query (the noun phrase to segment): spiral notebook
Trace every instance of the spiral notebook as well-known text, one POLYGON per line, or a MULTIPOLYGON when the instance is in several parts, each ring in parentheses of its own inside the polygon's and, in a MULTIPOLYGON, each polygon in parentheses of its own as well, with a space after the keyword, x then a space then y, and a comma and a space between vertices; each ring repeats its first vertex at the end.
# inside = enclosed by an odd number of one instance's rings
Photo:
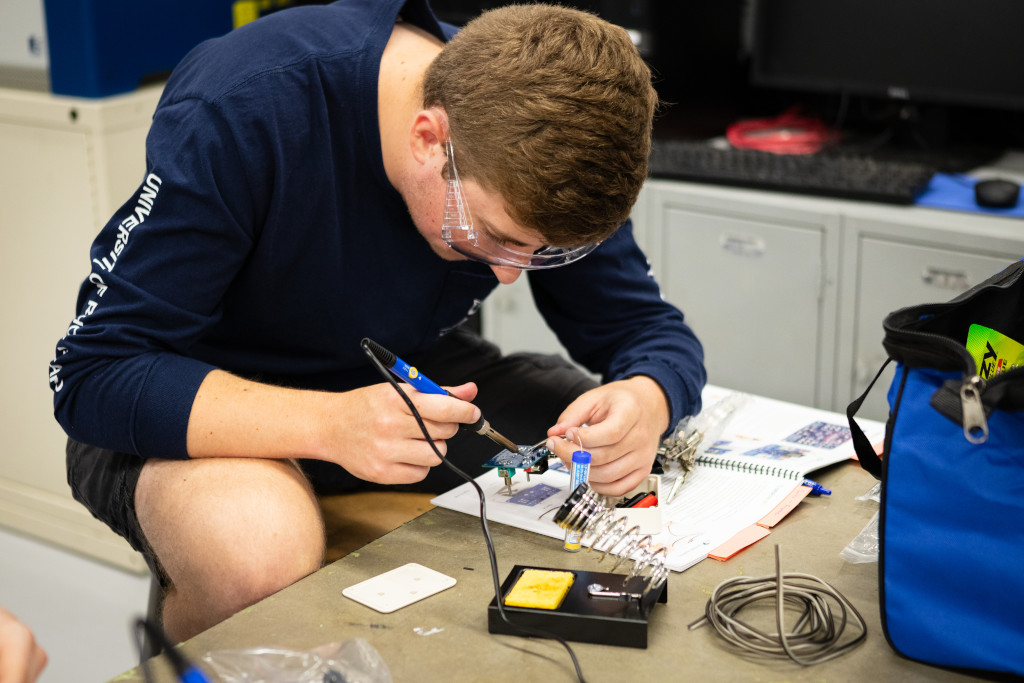
MULTIPOLYGON (((696 462, 700 466, 799 480, 815 470, 855 457, 846 416, 753 395, 750 403, 732 418, 721 438, 707 446, 696 462)), ((728 391, 712 386, 703 393, 704 405, 709 406, 728 395, 728 391)), ((869 438, 883 436, 884 424, 872 423, 869 438)))
MULTIPOLYGON (((751 400, 733 416, 719 441, 709 446, 684 481, 671 503, 662 502, 663 531, 651 537, 668 548, 667 567, 680 572, 709 556, 724 557, 717 552, 733 538, 756 527, 766 530, 798 504, 808 490, 800 484, 809 473, 855 457, 845 415, 752 395, 751 400)), ((565 532, 553 522, 554 513, 569 495, 569 475, 558 461, 543 475, 516 474, 510 493, 504 481, 493 468, 476 479, 485 494, 488 520, 507 524, 562 540, 565 532)), ((476 491, 468 482, 431 500, 434 505, 478 516, 481 508, 476 491)), ((873 443, 884 437, 884 423, 864 420, 862 426, 873 443)), ((708 407, 731 392, 711 385, 703 393, 704 405, 708 407)), ((672 487, 677 469, 668 468, 660 488, 666 492, 672 487)))

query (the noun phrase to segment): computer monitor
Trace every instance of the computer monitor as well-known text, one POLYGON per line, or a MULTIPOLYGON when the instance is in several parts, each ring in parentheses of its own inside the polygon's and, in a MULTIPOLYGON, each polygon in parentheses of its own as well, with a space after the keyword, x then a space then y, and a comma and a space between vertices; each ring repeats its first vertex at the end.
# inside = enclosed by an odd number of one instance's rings
POLYGON ((980 107, 1002 110, 1024 111, 1024 3, 1020 0, 751 0, 751 77, 753 85, 805 92, 820 92, 883 98, 911 103, 980 107))

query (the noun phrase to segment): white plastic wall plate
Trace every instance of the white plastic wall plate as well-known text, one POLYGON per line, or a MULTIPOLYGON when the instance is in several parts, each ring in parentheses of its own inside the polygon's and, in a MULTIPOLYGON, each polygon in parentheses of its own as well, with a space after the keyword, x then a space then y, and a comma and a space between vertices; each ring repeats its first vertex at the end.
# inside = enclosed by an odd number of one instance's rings
POLYGON ((456 585, 456 579, 415 563, 409 563, 344 589, 342 595, 382 613, 390 613, 456 585))

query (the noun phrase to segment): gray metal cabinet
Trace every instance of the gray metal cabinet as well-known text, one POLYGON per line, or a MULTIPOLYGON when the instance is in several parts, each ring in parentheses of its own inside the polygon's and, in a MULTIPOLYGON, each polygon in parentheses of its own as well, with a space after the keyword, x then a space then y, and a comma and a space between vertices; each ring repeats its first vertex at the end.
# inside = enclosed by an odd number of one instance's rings
POLYGON ((704 344, 709 382, 802 404, 820 406, 830 401, 830 382, 836 306, 835 271, 838 252, 838 219, 813 208, 799 209, 761 202, 751 195, 743 203, 727 192, 675 183, 651 183, 648 189, 648 229, 656 275, 668 300, 680 307, 704 344))

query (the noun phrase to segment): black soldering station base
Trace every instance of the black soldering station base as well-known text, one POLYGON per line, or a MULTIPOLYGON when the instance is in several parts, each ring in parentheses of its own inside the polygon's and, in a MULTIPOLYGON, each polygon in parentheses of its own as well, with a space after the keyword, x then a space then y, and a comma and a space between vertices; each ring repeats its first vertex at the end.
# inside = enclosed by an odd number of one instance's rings
MULTIPOLYGON (((569 641, 641 648, 647 648, 648 617, 655 603, 667 603, 667 584, 657 591, 652 591, 640 601, 609 598, 596 598, 589 595, 586 587, 596 582, 614 591, 624 591, 625 575, 572 570, 574 581, 562 604, 555 610, 504 606, 504 610, 510 621, 514 624, 542 630, 569 641)), ((498 611, 496 598, 488 605, 488 630, 492 633, 522 636, 527 635, 504 622, 498 611)), ((539 569, 549 571, 563 571, 567 570, 515 565, 501 587, 502 601, 525 569, 539 569)), ((631 581, 632 592, 638 592, 639 581, 631 581)))

